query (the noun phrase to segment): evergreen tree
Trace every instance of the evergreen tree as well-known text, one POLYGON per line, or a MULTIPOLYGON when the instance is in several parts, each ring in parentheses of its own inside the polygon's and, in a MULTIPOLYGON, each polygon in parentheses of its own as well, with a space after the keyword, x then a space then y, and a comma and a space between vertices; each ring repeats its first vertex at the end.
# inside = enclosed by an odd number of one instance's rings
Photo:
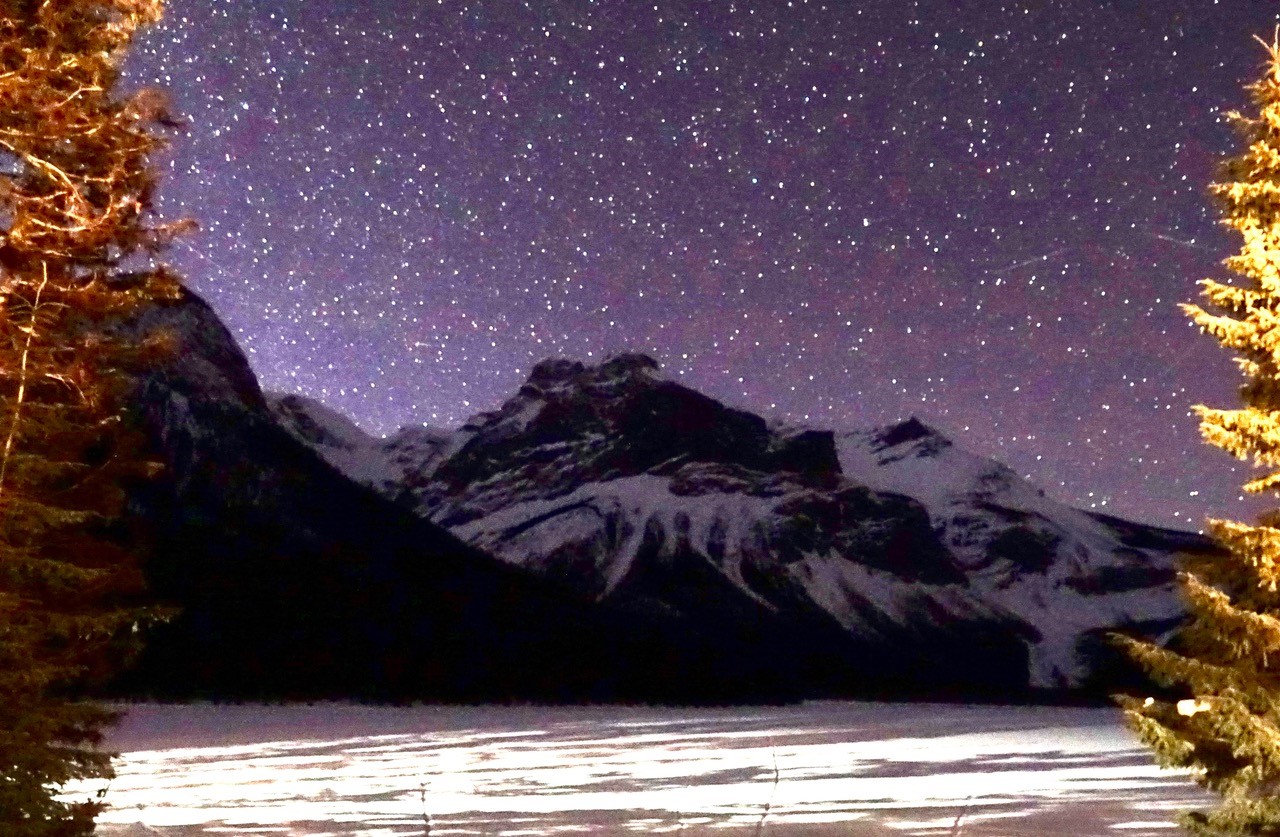
MULTIPOLYGON (((1190 768, 1199 783, 1223 797, 1214 811, 1184 814, 1183 825, 1192 833, 1206 835, 1280 835, 1280 511, 1264 513, 1256 525, 1223 520, 1209 520, 1209 531, 1223 548, 1217 555, 1195 559, 1181 576, 1191 618, 1170 649, 1132 640, 1121 640, 1156 681, 1172 690, 1169 700, 1120 698, 1134 727, 1164 766, 1190 768)), ((1241 409, 1227 410, 1196 406, 1205 440, 1269 471, 1244 485, 1248 492, 1269 494, 1280 490, 1280 32, 1270 45, 1264 77, 1248 87, 1257 115, 1229 112, 1228 118, 1244 140, 1244 151, 1226 161, 1212 190, 1224 207, 1224 223, 1243 237, 1241 251, 1223 262, 1239 278, 1230 284, 1207 280, 1201 283, 1207 306, 1183 305, 1194 322, 1235 353, 1244 378, 1241 409)))
POLYGON ((149 614, 136 605, 142 579, 135 553, 119 520, 126 484, 145 470, 120 412, 130 370, 152 359, 165 341, 127 336, 119 325, 133 307, 178 293, 177 279, 154 256, 182 226, 160 224, 150 210, 156 175, 149 161, 165 144, 162 128, 169 123, 162 98, 150 91, 123 97, 115 88, 125 50, 139 27, 158 21, 163 0, 0 0, 0 833, 8 837, 91 834, 101 801, 63 802, 57 793, 68 781, 110 777, 110 756, 96 749, 112 713, 72 697, 74 690, 109 672, 149 614))

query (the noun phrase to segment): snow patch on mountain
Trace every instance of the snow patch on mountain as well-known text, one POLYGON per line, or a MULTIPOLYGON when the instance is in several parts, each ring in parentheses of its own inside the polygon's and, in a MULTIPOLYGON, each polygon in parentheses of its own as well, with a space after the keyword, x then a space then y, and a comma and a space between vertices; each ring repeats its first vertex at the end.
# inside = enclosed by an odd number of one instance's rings
POLYGON ((413 484, 429 478, 435 465, 454 454, 469 436, 465 432, 417 426, 403 428, 389 438, 379 439, 361 429, 354 421, 316 400, 296 394, 266 393, 267 404, 277 422, 292 435, 320 454, 327 462, 349 478, 388 494, 395 494, 402 485, 413 484))
POLYGON ((278 423, 296 438, 308 445, 339 471, 355 481, 381 489, 394 483, 400 476, 379 440, 366 433, 348 417, 315 400, 300 395, 267 393, 267 404, 278 423))

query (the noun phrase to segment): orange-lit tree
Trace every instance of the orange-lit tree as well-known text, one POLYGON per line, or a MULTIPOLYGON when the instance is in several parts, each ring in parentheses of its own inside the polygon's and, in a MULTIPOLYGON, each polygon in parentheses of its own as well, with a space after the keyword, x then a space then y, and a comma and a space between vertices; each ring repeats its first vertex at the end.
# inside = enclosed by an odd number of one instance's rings
POLYGON ((119 326, 133 307, 178 293, 177 278, 154 257, 181 226, 161 224, 150 210, 156 178, 151 159, 163 146, 167 118, 162 98, 150 91, 124 96, 116 90, 120 63, 136 31, 160 18, 161 0, 0 0, 0 834, 13 837, 91 834, 100 801, 63 801, 57 793, 68 781, 110 777, 111 759, 95 748, 112 713, 72 697, 76 687, 107 672, 149 613, 136 606, 141 577, 134 551, 116 524, 128 481, 143 471, 121 409, 131 369, 153 356, 162 340, 127 336, 119 326))
MULTIPOLYGON (((1261 516, 1257 524, 1211 519, 1210 532, 1224 548, 1218 556, 1198 560, 1181 575, 1191 617, 1173 650, 1125 639, 1130 652, 1156 680, 1175 691, 1169 700, 1123 698, 1123 704, 1134 727, 1164 765, 1191 769, 1199 783, 1223 797, 1215 811, 1184 814, 1183 825, 1193 833, 1207 835, 1280 835, 1280 512, 1279 508, 1261 516)), ((1238 278, 1232 283, 1202 281, 1206 306, 1184 305, 1194 322, 1235 353, 1244 378, 1241 409, 1197 408, 1205 441, 1269 470, 1243 487, 1249 492, 1274 495, 1280 486, 1280 33, 1277 29, 1263 78, 1248 87, 1256 111, 1248 115, 1232 111, 1228 116, 1244 140, 1244 151, 1226 161, 1212 190, 1224 208, 1224 224, 1242 235, 1243 248, 1224 263, 1238 278)))

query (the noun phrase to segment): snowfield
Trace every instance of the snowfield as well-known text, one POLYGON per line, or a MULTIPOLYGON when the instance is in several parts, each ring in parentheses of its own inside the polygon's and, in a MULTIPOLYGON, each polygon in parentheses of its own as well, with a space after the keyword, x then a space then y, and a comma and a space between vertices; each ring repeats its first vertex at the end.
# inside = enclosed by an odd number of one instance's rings
POLYGON ((1186 777, 1156 770, 1113 709, 830 702, 784 707, 707 709, 600 707, 133 706, 108 743, 124 753, 99 830, 103 837, 226 835, 334 835, 376 837, 394 835, 723 834, 735 831, 792 837, 831 835, 958 835, 965 837, 1035 837, 1107 835, 1174 836, 1173 811, 1209 801, 1186 777))

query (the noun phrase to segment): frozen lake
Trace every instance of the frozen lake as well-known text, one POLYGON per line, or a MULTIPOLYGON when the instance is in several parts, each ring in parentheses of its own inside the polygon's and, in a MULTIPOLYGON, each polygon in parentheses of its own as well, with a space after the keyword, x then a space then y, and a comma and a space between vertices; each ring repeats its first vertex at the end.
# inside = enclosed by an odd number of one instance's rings
POLYGON ((1188 779, 1156 770, 1115 710, 831 702, 788 707, 709 709, 583 707, 142 706, 132 708, 108 744, 124 753, 99 830, 104 837, 223 835, 536 835, 662 833, 694 835, 732 832, 797 837, 813 835, 957 835, 961 837, 1175 835, 1171 812, 1207 801, 1188 779))

